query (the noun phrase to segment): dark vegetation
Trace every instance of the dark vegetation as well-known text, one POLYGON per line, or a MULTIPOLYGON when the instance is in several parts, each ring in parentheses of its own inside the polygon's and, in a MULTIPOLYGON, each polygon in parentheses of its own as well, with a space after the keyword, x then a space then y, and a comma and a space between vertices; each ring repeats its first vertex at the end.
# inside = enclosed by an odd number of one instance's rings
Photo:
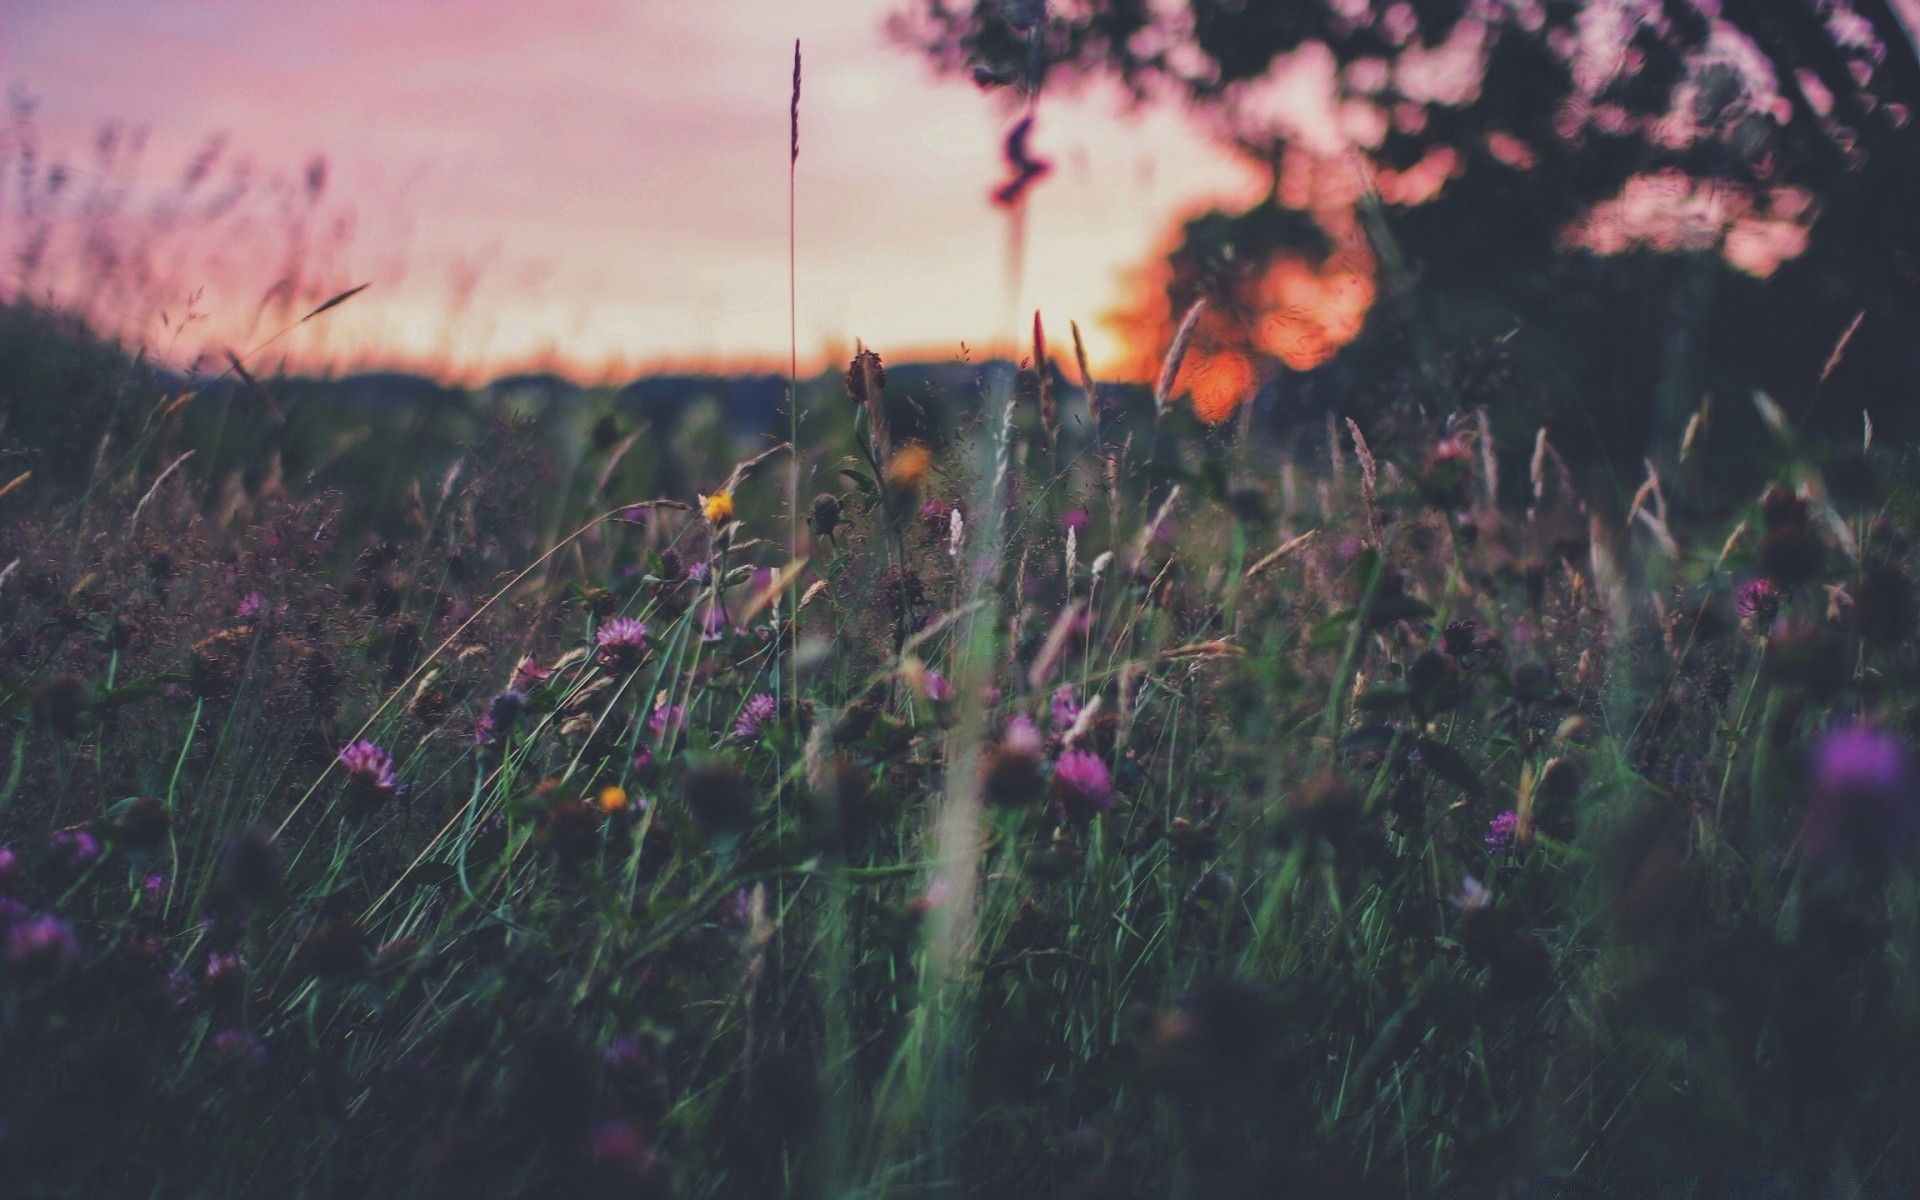
POLYGON ((1104 74, 1191 100, 1276 174, 1268 202, 1185 226, 1140 320, 1157 388, 1092 380, 1070 337, 1038 320, 1025 361, 891 366, 870 351, 812 381, 662 378, 612 390, 534 374, 468 391, 406 376, 291 379, 229 363, 185 377, 25 299, 0 310, 0 1193, 25 1196, 1524 1196, 1641 1193, 1819 1195, 1920 1189, 1920 782, 1911 746, 1920 729, 1911 225, 1890 219, 1912 167, 1910 50, 1872 3, 1855 7, 1881 49, 1840 75, 1791 5, 1659 6, 1629 68, 1580 102, 1620 110, 1574 139, 1551 121, 1577 74, 1549 43, 1581 10, 1547 4, 1537 24, 1435 4, 1377 10, 1191 3, 1193 55, 1141 52, 1152 9, 1100 3, 917 5, 901 34, 1026 106, 1002 198, 1045 184, 1042 88, 1104 74), (1315 42, 1344 65, 1443 43, 1468 18, 1498 36, 1481 87, 1372 148, 1382 179, 1445 142, 1470 165, 1424 204, 1361 190, 1344 209, 1289 204, 1293 140, 1236 122, 1230 85, 1315 42), (1780 187, 1807 191, 1806 246, 1766 271, 1740 269, 1728 237, 1599 253, 1555 232, 1650 170, 1735 189, 1758 220, 1780 187), (1782 68, 1786 117, 1729 83, 1688 140, 1654 135, 1725 23, 1782 68))

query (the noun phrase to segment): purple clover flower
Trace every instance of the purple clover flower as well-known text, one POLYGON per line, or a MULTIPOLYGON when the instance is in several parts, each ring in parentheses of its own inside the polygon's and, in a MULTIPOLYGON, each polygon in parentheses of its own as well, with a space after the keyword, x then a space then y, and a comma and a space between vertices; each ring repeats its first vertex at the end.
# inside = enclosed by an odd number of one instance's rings
POLYGON ((1780 609, 1783 599, 1781 589, 1769 578, 1761 575, 1739 586, 1736 595, 1736 613, 1743 620, 1751 621, 1759 625, 1770 625, 1780 609))
POLYGON ((1008 752, 1038 758, 1044 749, 1044 739, 1031 719, 1024 714, 1017 714, 1007 722, 1002 738, 1002 748, 1008 752))
POLYGON ((733 728, 735 738, 746 740, 757 738, 765 727, 776 719, 778 707, 776 698, 768 693, 758 693, 751 697, 744 706, 733 728))
POLYGON ((1484 840, 1489 850, 1497 854, 1511 851, 1516 844, 1518 834, 1519 820, 1517 813, 1510 810, 1499 814, 1491 820, 1484 840))
POLYGON ((236 609, 237 619, 244 621, 255 621, 267 617, 270 611, 267 599, 262 593, 256 591, 250 593, 240 601, 236 609))
POLYGON ((1114 802, 1112 783, 1106 763, 1098 756, 1086 750, 1072 749, 1063 753, 1056 762, 1052 778, 1053 803, 1056 813, 1064 820, 1076 823, 1083 823, 1111 808, 1114 802))
POLYGON ((248 1072, 257 1071, 266 1065, 268 1055, 264 1044, 255 1036, 244 1031, 230 1028, 218 1032, 211 1041, 211 1048, 214 1060, 220 1067, 248 1072))
POLYGON ((1050 724, 1057 733, 1071 729, 1078 720, 1083 707, 1076 699, 1074 690, 1070 684, 1063 684, 1052 693, 1050 704, 1050 724))
POLYGON ((391 792, 395 790, 396 783, 391 756, 370 740, 360 739, 345 746, 337 753, 337 761, 347 775, 349 784, 357 789, 372 792, 391 792))
POLYGON ((540 686, 550 679, 553 673, 552 669, 541 667, 532 657, 523 657, 516 667, 512 683, 512 690, 524 693, 540 686))
POLYGON ((27 916, 12 922, 5 932, 0 958, 9 973, 24 979, 45 979, 58 973, 78 962, 79 952, 71 932, 65 923, 50 915, 27 916))
POLYGON ((1909 851, 1920 838, 1920 797, 1916 796, 1911 750, 1902 738, 1864 721, 1827 732, 1815 752, 1812 796, 1799 833, 1798 851, 1808 863, 1822 868, 1843 867, 1884 868, 1909 851))
POLYGON ((640 620, 629 617, 615 617, 603 623, 595 632, 596 659, 601 665, 617 670, 629 670, 638 666, 645 656, 647 628, 640 620))
POLYGON ((952 698, 953 688, 938 671, 926 670, 922 679, 921 689, 926 699, 935 703, 942 703, 952 698))
POLYGON ((69 828, 55 831, 48 839, 48 851, 61 871, 69 875, 77 875, 93 864, 101 856, 102 848, 98 840, 86 830, 78 828, 69 828))
POLYGON ((664 742, 676 734, 684 724, 685 710, 683 705, 658 703, 646 722, 650 734, 656 743, 664 742))

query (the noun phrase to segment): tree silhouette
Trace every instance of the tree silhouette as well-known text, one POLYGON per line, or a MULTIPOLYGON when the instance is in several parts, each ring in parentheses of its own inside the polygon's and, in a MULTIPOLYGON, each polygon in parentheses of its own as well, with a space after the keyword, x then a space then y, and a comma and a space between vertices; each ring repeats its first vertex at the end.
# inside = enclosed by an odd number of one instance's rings
MULTIPOLYGON (((1613 450, 1629 455, 1677 434, 1705 388, 1764 387, 1805 408, 1837 335, 1865 312, 1845 369, 1820 394, 1856 424, 1863 403, 1885 429, 1904 415, 1886 401, 1916 385, 1914 330, 1920 326, 1920 145, 1913 129, 1920 85, 1912 38, 1884 0, 1394 0, 1076 0, 1050 7, 1039 0, 920 0, 890 22, 894 39, 1034 112, 1046 92, 1117 80, 1134 104, 1183 103, 1222 141, 1271 174, 1269 197, 1247 212, 1211 214, 1184 227, 1168 263, 1164 300, 1142 318, 1162 332, 1196 296, 1209 297, 1216 347, 1254 363, 1316 369, 1359 330, 1342 326, 1338 282, 1362 279, 1375 315, 1401 314, 1400 336, 1430 339, 1426 380, 1441 408, 1461 401, 1435 346, 1522 329, 1546 373, 1572 402, 1607 407, 1613 450)), ((1193 395, 1208 405, 1201 357, 1193 395)))

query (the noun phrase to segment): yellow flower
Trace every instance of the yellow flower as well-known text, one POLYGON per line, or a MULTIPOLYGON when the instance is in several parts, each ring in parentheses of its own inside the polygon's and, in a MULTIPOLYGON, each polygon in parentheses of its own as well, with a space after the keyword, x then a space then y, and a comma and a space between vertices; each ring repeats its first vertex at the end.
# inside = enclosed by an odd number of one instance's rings
POLYGON ((900 447, 888 462, 885 469, 886 481, 891 485, 902 490, 917 487, 928 471, 932 462, 932 455, 926 446, 917 442, 910 442, 900 447))
POLYGON ((625 807, 628 802, 628 795, 626 791, 617 785, 609 785, 600 789, 596 797, 597 804, 605 811, 609 813, 617 812, 625 807))
POLYGON ((734 514, 733 499, 730 492, 720 491, 710 495, 701 497, 702 509, 706 520, 711 523, 717 525, 732 519, 734 514))

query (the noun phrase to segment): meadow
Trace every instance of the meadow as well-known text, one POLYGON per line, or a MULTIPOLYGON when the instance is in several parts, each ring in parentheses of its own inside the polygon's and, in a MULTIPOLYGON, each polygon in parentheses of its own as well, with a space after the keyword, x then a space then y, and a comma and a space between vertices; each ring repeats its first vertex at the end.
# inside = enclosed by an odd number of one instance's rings
POLYGON ((16 304, 3 313, 10 467, 1 481, 0 1164, 10 1196, 898 1196, 1835 1195, 1920 1181, 1915 777, 1914 490, 1904 448, 1803 440, 1771 400, 1756 400, 1755 487, 1709 519, 1668 510, 1725 421, 1697 421, 1625 505, 1588 498, 1545 429, 1496 431, 1499 397, 1406 397, 1284 440, 1193 419, 1176 345, 1158 387, 1100 385, 1072 355, 986 365, 961 395, 891 385, 877 353, 798 388, 790 442, 730 438, 708 412, 642 415, 595 392, 540 413, 463 394, 367 409, 243 371, 196 390, 57 315, 16 304), (935 408, 952 426, 913 435, 935 408))

